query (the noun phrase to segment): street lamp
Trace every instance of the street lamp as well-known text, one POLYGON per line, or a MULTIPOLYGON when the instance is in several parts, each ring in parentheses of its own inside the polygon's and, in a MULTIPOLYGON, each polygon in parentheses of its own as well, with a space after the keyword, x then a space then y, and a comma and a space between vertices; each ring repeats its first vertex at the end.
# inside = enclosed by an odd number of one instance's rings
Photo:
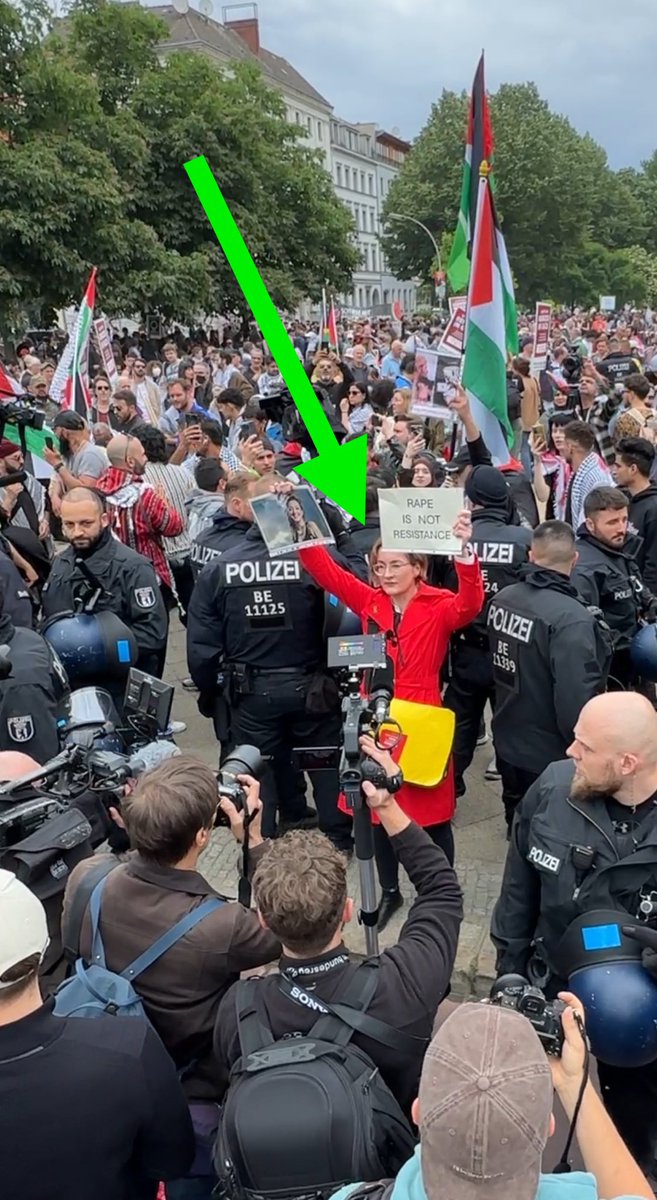
POLYGON ((435 238, 427 226, 417 219, 406 214, 401 214, 392 212, 387 214, 388 219, 407 221, 412 223, 420 227, 424 231, 431 241, 434 249, 439 271, 442 271, 442 260, 440 250, 435 238))

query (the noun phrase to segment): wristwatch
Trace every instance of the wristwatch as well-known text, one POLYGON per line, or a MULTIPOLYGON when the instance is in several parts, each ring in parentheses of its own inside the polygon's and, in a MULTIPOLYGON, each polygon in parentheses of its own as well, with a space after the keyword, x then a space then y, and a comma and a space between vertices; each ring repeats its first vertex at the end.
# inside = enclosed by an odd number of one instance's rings
POLYGON ((400 768, 395 775, 386 778, 385 790, 391 794, 395 794, 402 788, 404 781, 404 776, 400 768))
POLYGON ((61 460, 59 463, 55 464, 53 469, 54 469, 56 473, 58 473, 64 468, 64 464, 61 460))

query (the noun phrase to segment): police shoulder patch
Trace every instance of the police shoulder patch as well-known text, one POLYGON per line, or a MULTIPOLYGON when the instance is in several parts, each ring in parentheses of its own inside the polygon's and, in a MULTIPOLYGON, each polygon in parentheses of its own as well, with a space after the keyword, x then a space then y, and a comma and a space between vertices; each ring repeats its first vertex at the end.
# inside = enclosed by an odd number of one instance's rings
POLYGON ((134 595, 135 601, 138 607, 144 610, 150 609, 154 607, 156 602, 155 590, 151 587, 143 587, 134 589, 134 595))
POLYGON ((8 734, 11 740, 17 743, 25 743, 31 741, 34 736, 34 723, 31 715, 25 715, 8 718, 7 723, 8 734))

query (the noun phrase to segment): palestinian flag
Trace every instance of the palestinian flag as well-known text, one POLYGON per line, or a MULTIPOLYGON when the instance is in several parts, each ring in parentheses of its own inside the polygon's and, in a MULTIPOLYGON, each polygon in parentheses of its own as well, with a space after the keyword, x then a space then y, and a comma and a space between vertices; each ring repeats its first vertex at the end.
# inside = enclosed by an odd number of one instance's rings
POLYGON ((23 390, 18 381, 8 374, 1 362, 0 364, 0 402, 13 399, 23 395, 23 390))
POLYGON ((496 465, 502 465, 510 459, 509 449, 513 436, 508 416, 506 373, 508 331, 512 326, 517 340, 515 306, 511 273, 502 234, 497 224, 490 183, 484 163, 480 180, 472 252, 472 265, 469 289, 462 377, 462 383, 468 394, 473 416, 496 465))
POLYGON ((476 214, 480 168, 483 160, 491 165, 493 154, 493 137, 484 79, 484 56, 482 52, 474 79, 470 104, 459 216, 447 270, 451 290, 457 294, 466 291, 470 275, 470 255, 476 214))
POLYGON ((94 312, 97 268, 93 267, 88 282, 69 341, 70 351, 66 356, 67 372, 62 391, 61 408, 75 410, 86 419, 91 405, 88 374, 88 350, 94 312))

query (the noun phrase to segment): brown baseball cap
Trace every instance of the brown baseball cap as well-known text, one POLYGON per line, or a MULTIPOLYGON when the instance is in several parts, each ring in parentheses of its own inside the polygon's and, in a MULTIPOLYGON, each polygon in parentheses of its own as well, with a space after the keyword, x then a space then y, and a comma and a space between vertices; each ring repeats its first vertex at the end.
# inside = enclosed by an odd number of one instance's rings
POLYGON ((542 1155, 549 1135, 553 1096, 552 1079, 545 1052, 529 1021, 516 1012, 491 1005, 468 1003, 459 1006, 444 1022, 432 1040, 423 1063, 419 1094, 421 1171, 427 1200, 516 1200, 537 1195, 542 1155))

